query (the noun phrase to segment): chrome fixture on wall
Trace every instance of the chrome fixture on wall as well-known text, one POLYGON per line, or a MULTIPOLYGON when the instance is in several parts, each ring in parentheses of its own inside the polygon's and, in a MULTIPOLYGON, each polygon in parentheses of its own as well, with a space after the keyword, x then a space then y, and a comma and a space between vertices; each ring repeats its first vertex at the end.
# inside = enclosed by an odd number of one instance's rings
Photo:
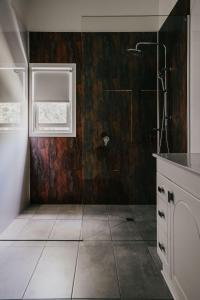
POLYGON ((103 139, 104 146, 107 147, 108 143, 109 143, 110 139, 108 136, 104 136, 103 139))
POLYGON ((154 45, 158 47, 161 46, 164 50, 164 67, 160 70, 162 71, 158 72, 157 77, 161 84, 163 95, 164 93, 164 100, 163 111, 162 115, 161 126, 158 130, 159 134, 159 139, 158 152, 160 153, 162 145, 163 139, 163 133, 165 130, 165 140, 168 154, 170 152, 168 138, 168 122, 169 118, 168 113, 168 107, 167 88, 167 49, 165 45, 165 44, 153 42, 138 42, 135 47, 136 48, 127 48, 127 52, 132 53, 136 56, 140 56, 142 55, 142 51, 139 46, 145 46, 154 45))

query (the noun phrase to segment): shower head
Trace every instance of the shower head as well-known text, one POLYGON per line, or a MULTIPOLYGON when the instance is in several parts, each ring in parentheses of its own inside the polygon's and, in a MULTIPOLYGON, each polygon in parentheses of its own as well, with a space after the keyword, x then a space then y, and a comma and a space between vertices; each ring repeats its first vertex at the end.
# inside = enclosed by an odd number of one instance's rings
POLYGON ((127 51, 129 53, 131 53, 136 56, 141 56, 142 54, 142 50, 135 48, 128 48, 127 51))
POLYGON ((155 42, 137 42, 135 46, 135 48, 130 48, 126 49, 127 52, 134 53, 132 54, 136 56, 140 56, 144 53, 143 52, 140 48, 141 46, 152 45, 158 46, 161 45, 166 49, 166 46, 163 44, 162 44, 155 42))

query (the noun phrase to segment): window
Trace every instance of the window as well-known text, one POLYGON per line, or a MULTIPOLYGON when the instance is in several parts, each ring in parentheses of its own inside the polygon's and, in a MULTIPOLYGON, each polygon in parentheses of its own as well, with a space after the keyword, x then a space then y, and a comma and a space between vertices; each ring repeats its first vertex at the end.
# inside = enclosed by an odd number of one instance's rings
POLYGON ((30 136, 41 136, 45 137, 52 136, 65 136, 76 137, 76 64, 30 64, 30 136))
POLYGON ((21 129, 25 126, 24 121, 26 105, 25 101, 26 97, 26 69, 23 67, 1 67, 0 70, 0 131, 5 131, 21 129))

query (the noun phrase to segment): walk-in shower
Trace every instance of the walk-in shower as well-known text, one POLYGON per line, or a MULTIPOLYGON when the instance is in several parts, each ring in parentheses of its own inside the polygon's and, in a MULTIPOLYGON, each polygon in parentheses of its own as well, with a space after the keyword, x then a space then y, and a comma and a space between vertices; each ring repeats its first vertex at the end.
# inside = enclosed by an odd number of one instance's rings
POLYGON ((148 46, 153 45, 158 47, 158 52, 160 47, 162 47, 164 51, 164 67, 161 68, 157 73, 157 79, 160 81, 161 85, 161 90, 163 94, 164 99, 162 115, 161 122, 161 126, 157 129, 159 133, 158 153, 159 151, 160 153, 163 141, 163 134, 165 131, 165 139, 167 151, 168 153, 170 152, 168 138, 168 121, 169 117, 168 115, 168 111, 167 82, 167 49, 165 45, 166 44, 161 43, 151 42, 138 42, 135 47, 136 48, 127 48, 127 52, 132 53, 136 56, 141 56, 143 52, 143 51, 140 46, 148 46))

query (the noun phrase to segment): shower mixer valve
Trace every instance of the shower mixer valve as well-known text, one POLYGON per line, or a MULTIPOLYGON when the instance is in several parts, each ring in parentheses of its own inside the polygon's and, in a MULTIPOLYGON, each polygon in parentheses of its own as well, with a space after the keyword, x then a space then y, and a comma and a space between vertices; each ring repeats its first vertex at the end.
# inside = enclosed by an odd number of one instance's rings
POLYGON ((103 138, 104 146, 106 147, 108 144, 110 140, 109 136, 104 136, 103 138))

